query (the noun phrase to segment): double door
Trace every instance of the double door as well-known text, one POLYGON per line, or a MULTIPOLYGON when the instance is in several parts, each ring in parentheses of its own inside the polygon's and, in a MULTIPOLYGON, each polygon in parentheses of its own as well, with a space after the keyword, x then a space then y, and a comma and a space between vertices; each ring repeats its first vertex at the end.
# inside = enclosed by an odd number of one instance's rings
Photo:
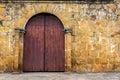
POLYGON ((26 26, 26 32, 24 36, 24 46, 23 63, 23 71, 64 71, 65 69, 65 63, 64 42, 64 38, 63 25, 59 19, 55 16, 51 14, 46 13, 42 13, 34 16, 29 20, 26 26))

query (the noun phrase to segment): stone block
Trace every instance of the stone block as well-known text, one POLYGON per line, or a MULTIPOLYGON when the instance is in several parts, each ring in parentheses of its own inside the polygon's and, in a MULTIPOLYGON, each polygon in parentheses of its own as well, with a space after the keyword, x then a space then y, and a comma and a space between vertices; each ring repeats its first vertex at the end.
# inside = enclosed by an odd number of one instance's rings
POLYGON ((5 70, 8 71, 12 71, 13 65, 13 56, 10 55, 6 57, 6 61, 5 66, 6 64, 5 70))
POLYGON ((72 56, 76 56, 76 57, 80 56, 80 53, 79 46, 75 47, 72 51, 72 56))
POLYGON ((103 64, 107 64, 108 62, 108 61, 107 57, 103 57, 105 58, 100 58, 100 63, 103 64))
POLYGON ((12 71, 13 67, 14 66, 10 63, 6 64, 6 66, 5 71, 9 72, 12 71))
POLYGON ((7 16, 3 18, 5 19, 3 20, 7 21, 11 20, 11 17, 9 16, 7 16))
POLYGON ((98 22, 97 20, 95 24, 98 26, 102 25, 100 26, 102 27, 106 27, 108 23, 108 21, 106 20, 98 20, 98 22))
POLYGON ((118 72, 120 71, 120 67, 118 67, 114 70, 118 72))
POLYGON ((94 64, 93 67, 92 71, 95 72, 101 72, 102 71, 102 67, 101 64, 94 64))
POLYGON ((79 26, 76 26, 72 28, 72 34, 74 35, 78 35, 79 30, 78 27, 79 26))
POLYGON ((100 20, 99 20, 94 23, 98 26, 101 24, 100 20))
MULTIPOLYGON (((4 32, 8 33, 10 29, 8 28, 10 27, 4 27, 4 32)), ((8 24, 9 24, 9 23, 8 22, 8 24)))
POLYGON ((79 23, 80 27, 83 27, 81 28, 86 27, 88 26, 88 21, 86 20, 81 20, 79 23))
POLYGON ((98 56, 98 51, 96 50, 92 50, 89 52, 89 56, 95 58, 99 57, 98 56))
POLYGON ((114 66, 114 70, 116 71, 120 71, 120 63, 115 63, 114 66))
POLYGON ((116 9, 118 7, 114 4, 110 4, 109 8, 112 10, 116 9))
POLYGON ((111 64, 114 64, 115 60, 116 59, 111 57, 109 60, 110 65, 111 64))
POLYGON ((66 63, 67 66, 71 66, 71 58, 67 59, 65 60, 67 60, 66 63))
MULTIPOLYGON (((101 5, 96 5, 95 8, 100 9, 101 7, 101 5)), ((103 4, 103 6, 104 6, 104 5, 103 4)))
POLYGON ((65 50, 65 52, 67 56, 67 58, 71 57, 71 50, 69 49, 67 50, 65 50))
POLYGON ((115 63, 120 63, 120 57, 116 57, 115 59, 115 63))
POLYGON ((19 25, 22 25, 20 27, 23 28, 27 21, 27 18, 26 17, 21 17, 19 20, 16 21, 18 22, 19 25), (22 26, 23 25, 23 26, 22 26))
POLYGON ((120 44, 120 38, 116 38, 116 43, 120 44))
POLYGON ((80 38, 81 39, 79 35, 75 35, 77 36, 74 36, 74 41, 75 43, 76 41, 77 45, 81 44, 80 38))
POLYGON ((31 11, 24 15, 27 15, 25 17, 29 19, 32 15, 33 16, 34 13, 35 15, 35 11, 33 10, 31 10, 31 11))
POLYGON ((115 26, 119 27, 120 25, 120 20, 119 20, 115 22, 115 26))
POLYGON ((6 60, 6 55, 7 54, 3 53, 1 55, 1 64, 3 65, 7 63, 6 60))
POLYGON ((15 69, 18 69, 18 56, 16 56, 18 55, 14 56, 14 57, 13 63, 15 64, 13 64, 15 69))
POLYGON ((28 10, 32 10, 33 8, 33 6, 31 5, 26 5, 25 9, 28 10))
POLYGON ((84 72, 88 71, 87 70, 87 66, 83 64, 81 65, 79 65, 79 71, 84 72))
POLYGON ((108 47, 110 46, 104 43, 101 45, 101 53, 105 53, 110 50, 109 49, 108 47))
POLYGON ((95 62, 96 64, 100 64, 100 58, 95 58, 95 62))
POLYGON ((82 15, 84 16, 79 17, 85 20, 89 20, 91 17, 87 15, 82 15))
POLYGON ((11 22, 10 27, 11 28, 13 29, 17 27, 16 26, 15 27, 14 22, 11 22))
POLYGON ((6 6, 6 4, 4 3, 0 3, 0 8, 5 8, 6 6))
POLYGON ((71 72, 72 68, 71 70, 71 65, 69 66, 65 66, 65 71, 67 72, 71 72))
MULTIPOLYGON (((93 44, 93 46, 95 49, 96 50, 100 50, 101 48, 101 44, 93 44)), ((96 51, 96 53, 97 53, 97 52, 96 51)))
POLYGON ((0 8, 0 15, 5 15, 6 12, 5 8, 0 8))
POLYGON ((96 27, 95 22, 90 20, 88 21, 88 25, 91 29, 91 27, 96 27))
POLYGON ((113 71, 114 69, 114 65, 113 64, 109 64, 108 72, 109 71, 113 71))
POLYGON ((87 64, 94 64, 95 63, 95 59, 92 57, 88 57, 87 60, 87 64))
POLYGON ((92 50, 93 50, 93 46, 90 42, 87 46, 87 47, 89 51, 92 50))
POLYGON ((81 52, 81 56, 84 57, 88 57, 89 53, 89 51, 88 50, 84 50, 81 52))
POLYGON ((79 68, 77 64, 75 64, 74 66, 73 64, 72 71, 77 71, 75 72, 79 71, 79 68))
POLYGON ((108 33, 106 32, 101 32, 101 37, 108 37, 108 33))
POLYGON ((6 50, 3 50, 3 54, 5 54, 7 56, 11 55, 9 53, 10 51, 8 45, 7 46, 6 45, 4 49, 6 50))
POLYGON ((80 39, 81 43, 87 43, 88 42, 88 38, 86 37, 84 37, 80 39))
POLYGON ((16 16, 14 14, 15 10, 14 9, 10 9, 10 11, 9 12, 11 16, 16 16))
POLYGON ((108 71, 109 69, 107 65, 102 65, 102 70, 100 71, 108 71))
POLYGON ((4 20, 4 16, 0 15, 0 21, 4 20))
POLYGON ((0 32, 4 32, 4 27, 1 26, 0 28, 0 32))
POLYGON ((107 58, 110 58, 108 59, 113 58, 113 54, 111 53, 109 53, 109 50, 106 54, 107 58))
POLYGON ((86 43, 81 43, 79 46, 80 50, 85 49, 86 49, 86 43))
POLYGON ((85 64, 87 60, 86 57, 85 57, 79 56, 81 57, 76 57, 76 63, 79 64, 83 63, 84 62, 85 64))
MULTIPOLYGON (((21 8, 22 14, 20 15, 25 14, 23 15, 27 14, 29 12, 27 11, 31 9, 25 9, 27 8, 23 7, 21 8)), ((26 16, 24 16, 24 17, 25 17, 26 16)))
POLYGON ((95 5, 93 4, 88 7, 90 8, 95 8, 95 5))
POLYGON ((67 43, 65 45, 66 50, 67 49, 71 49, 71 44, 67 43))
POLYGON ((17 57, 19 52, 19 47, 15 46, 16 50, 15 48, 14 52, 17 57))
POLYGON ((76 57, 72 57, 71 60, 72 65, 73 65, 77 64, 76 57))
POLYGON ((1 40, 1 44, 3 44, 5 46, 6 43, 8 43, 8 41, 5 41, 9 39, 9 37, 4 35, 2 35, 0 36, 1 40))
POLYGON ((5 66, 4 65, 0 65, 0 73, 4 72, 5 68, 5 66))
POLYGON ((93 35, 93 32, 89 31, 88 30, 85 34, 85 36, 89 37, 93 35))
POLYGON ((100 32, 104 32, 105 30, 103 26, 99 25, 98 28, 99 33, 100 32))
POLYGON ((120 0, 115 0, 119 3, 120 3, 120 0))
POLYGON ((113 58, 117 58, 118 57, 118 53, 117 52, 113 52, 113 58))
POLYGON ((120 27, 112 27, 110 32, 113 33, 118 32, 119 28, 120 27))
POLYGON ((10 27, 11 22, 9 21, 3 21, 3 26, 6 27, 10 27))
POLYGON ((104 43, 105 43, 109 40, 105 37, 103 37, 102 39, 101 37, 101 42, 104 43))
POLYGON ((91 72, 93 67, 93 65, 91 64, 86 64, 86 68, 88 72, 91 72))
POLYGON ((89 26, 91 32, 95 32, 97 28, 93 26, 91 27, 89 26))

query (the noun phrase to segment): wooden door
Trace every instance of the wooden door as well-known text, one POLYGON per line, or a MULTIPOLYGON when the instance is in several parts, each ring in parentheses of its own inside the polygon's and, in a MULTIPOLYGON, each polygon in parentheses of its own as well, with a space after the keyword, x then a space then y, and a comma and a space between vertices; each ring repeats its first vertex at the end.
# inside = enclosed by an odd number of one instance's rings
POLYGON ((65 65, 64 60, 65 62, 64 58, 65 60, 64 55, 65 57, 64 52, 64 35, 63 26, 59 20, 55 17, 52 15, 46 15, 45 18, 46 22, 45 23, 45 71, 64 71, 64 63, 65 65))
POLYGON ((55 16, 51 14, 46 13, 42 13, 32 17, 28 22, 26 26, 26 32, 24 36, 24 46, 23 63, 23 71, 64 71, 65 69, 65 62, 64 45, 64 36, 63 25, 59 19, 55 16))

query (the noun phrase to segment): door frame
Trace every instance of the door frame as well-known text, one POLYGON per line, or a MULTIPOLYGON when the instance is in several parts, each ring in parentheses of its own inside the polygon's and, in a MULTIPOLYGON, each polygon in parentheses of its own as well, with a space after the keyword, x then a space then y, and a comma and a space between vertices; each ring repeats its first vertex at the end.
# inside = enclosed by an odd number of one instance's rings
MULTIPOLYGON (((23 72, 23 57, 24 51, 23 53, 24 45, 24 38, 25 29, 26 26, 29 20, 36 15, 43 13, 46 13, 51 14, 58 18, 61 22, 63 25, 64 29, 68 27, 66 26, 64 26, 64 25, 60 18, 57 16, 51 13, 47 12, 39 12, 41 13, 34 14, 29 18, 27 19, 22 30, 24 30, 24 31, 20 32, 21 31, 15 32, 15 36, 14 36, 16 40, 15 43, 16 44, 18 44, 14 46, 19 48, 16 48, 14 52, 15 52, 16 55, 17 53, 17 59, 16 64, 13 65, 14 69, 14 72, 23 72)), ((71 42, 72 40, 71 39, 72 37, 70 33, 66 33, 68 34, 64 34, 65 39, 64 37, 65 41, 64 39, 65 46, 65 50, 64 48, 65 52, 65 72, 67 72, 71 71, 71 42)))

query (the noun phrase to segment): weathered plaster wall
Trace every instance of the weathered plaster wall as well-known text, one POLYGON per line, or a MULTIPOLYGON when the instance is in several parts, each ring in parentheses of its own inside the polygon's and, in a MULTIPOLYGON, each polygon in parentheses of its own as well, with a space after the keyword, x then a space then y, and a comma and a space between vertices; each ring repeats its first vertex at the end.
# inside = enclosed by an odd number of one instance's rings
POLYGON ((9 71, 13 71, 18 69, 18 64, 19 62, 21 67, 22 65, 23 44, 23 35, 19 36, 19 33, 15 33, 14 30, 16 28, 20 28, 24 29, 25 25, 27 22, 32 16, 41 12, 46 12, 51 13, 59 17, 59 18, 63 23, 65 28, 71 28, 73 33, 69 33, 65 34, 65 45, 66 71, 70 70, 75 71, 92 72, 113 71, 120 71, 120 35, 116 34, 115 36, 113 33, 118 32, 120 24, 120 2, 119 0, 112 4, 93 4, 89 5, 89 4, 61 3, 62 4, 54 3, 10 3, 12 2, 6 3, 0 3, 0 71, 2 72, 9 71), (17 57, 20 56, 19 58, 17 57))

